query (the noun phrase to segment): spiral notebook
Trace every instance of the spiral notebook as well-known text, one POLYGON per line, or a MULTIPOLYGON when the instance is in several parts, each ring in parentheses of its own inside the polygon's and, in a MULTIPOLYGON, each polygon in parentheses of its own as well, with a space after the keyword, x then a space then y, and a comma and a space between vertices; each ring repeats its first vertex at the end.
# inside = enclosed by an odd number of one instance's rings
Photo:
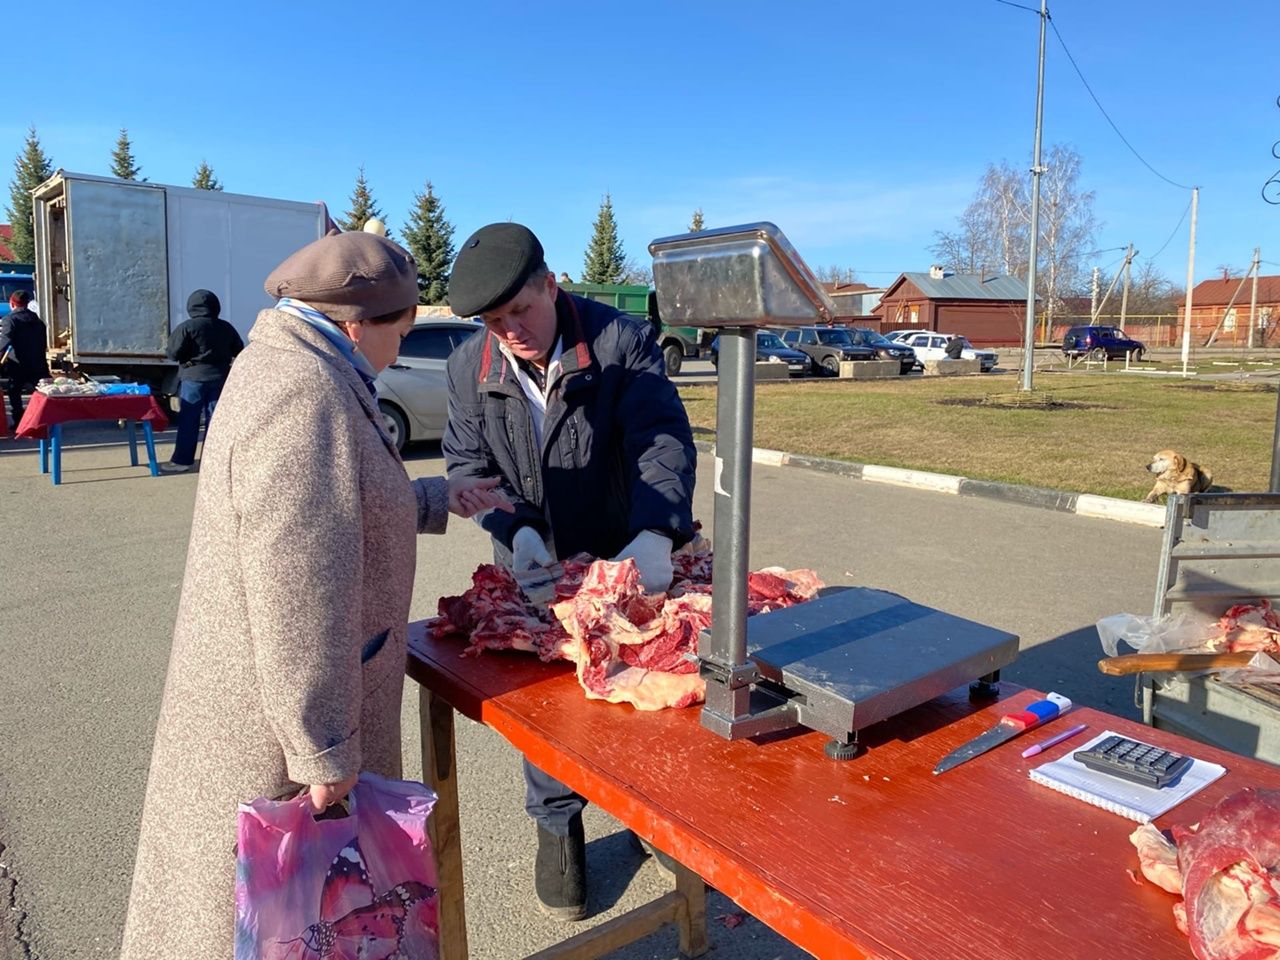
MULTIPOLYGON (((1146 822, 1168 811, 1216 780, 1226 772, 1225 767, 1197 758, 1177 781, 1162 788, 1153 788, 1092 770, 1073 758, 1072 751, 1062 757, 1029 770, 1031 780, 1090 804, 1124 816, 1139 823, 1146 822)), ((1094 746, 1110 736, 1118 736, 1113 731, 1106 731, 1077 749, 1084 750, 1094 746)))

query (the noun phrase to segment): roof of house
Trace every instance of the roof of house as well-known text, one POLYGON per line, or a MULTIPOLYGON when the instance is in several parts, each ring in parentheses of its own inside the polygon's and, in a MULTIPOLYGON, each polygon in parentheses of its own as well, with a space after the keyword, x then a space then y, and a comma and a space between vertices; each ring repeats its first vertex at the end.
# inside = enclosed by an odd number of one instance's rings
MULTIPOLYGON (((1252 291, 1252 281, 1246 279, 1241 289, 1241 277, 1233 277, 1225 279, 1220 278, 1202 281, 1193 288, 1193 306, 1227 305, 1239 287, 1236 303, 1248 306, 1252 291)), ((1258 276, 1258 303, 1271 304, 1280 303, 1280 276, 1258 276)))
POLYGON ((1026 281, 1015 277, 1000 275, 985 277, 975 274, 947 274, 940 278, 935 278, 928 272, 905 272, 889 287, 886 299, 904 281, 910 281, 928 298, 934 300, 1026 300, 1026 281))

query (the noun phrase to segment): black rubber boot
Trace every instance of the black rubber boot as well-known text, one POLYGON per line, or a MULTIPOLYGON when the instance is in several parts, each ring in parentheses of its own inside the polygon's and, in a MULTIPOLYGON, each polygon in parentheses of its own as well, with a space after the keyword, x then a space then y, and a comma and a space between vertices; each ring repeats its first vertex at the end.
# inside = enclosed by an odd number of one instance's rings
POLYGON ((538 826, 538 848, 535 869, 535 890, 542 912, 553 919, 561 921, 574 921, 582 919, 586 914, 586 868, 584 832, 581 815, 575 815, 570 819, 568 835, 563 838, 538 826))

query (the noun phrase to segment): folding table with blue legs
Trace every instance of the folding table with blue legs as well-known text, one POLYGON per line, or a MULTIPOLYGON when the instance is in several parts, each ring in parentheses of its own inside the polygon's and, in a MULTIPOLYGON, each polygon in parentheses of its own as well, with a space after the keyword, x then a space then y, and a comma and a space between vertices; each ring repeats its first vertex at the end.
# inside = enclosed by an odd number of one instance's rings
MULTIPOLYGON (((52 455, 52 485, 60 485, 61 478, 62 422, 48 426, 48 439, 39 439, 40 469, 41 474, 50 473, 50 452, 52 455)), ((144 419, 142 425, 147 452, 148 462, 151 476, 159 476, 159 471, 155 449, 152 422, 144 419)), ((131 466, 138 466, 138 457, 136 428, 139 421, 125 420, 128 433, 131 466)))

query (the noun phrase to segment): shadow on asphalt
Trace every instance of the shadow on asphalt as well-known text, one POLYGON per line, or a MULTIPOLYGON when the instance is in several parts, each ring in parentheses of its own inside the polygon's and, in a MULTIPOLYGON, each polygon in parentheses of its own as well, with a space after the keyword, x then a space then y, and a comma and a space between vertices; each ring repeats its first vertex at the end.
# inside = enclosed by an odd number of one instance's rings
MULTIPOLYGON (((1134 680, 1130 677, 1102 677, 1094 664, 1105 656, 1095 624, 1088 624, 1023 650, 1016 661, 1001 673, 1002 678, 1044 692, 1057 692, 1073 700, 1081 698, 1075 691, 1088 687, 1090 707, 1139 721, 1142 715, 1134 703, 1134 680), (1081 671, 1091 671, 1098 676, 1082 676, 1081 671)), ((1145 614, 1146 602, 1141 605, 1145 614)))

